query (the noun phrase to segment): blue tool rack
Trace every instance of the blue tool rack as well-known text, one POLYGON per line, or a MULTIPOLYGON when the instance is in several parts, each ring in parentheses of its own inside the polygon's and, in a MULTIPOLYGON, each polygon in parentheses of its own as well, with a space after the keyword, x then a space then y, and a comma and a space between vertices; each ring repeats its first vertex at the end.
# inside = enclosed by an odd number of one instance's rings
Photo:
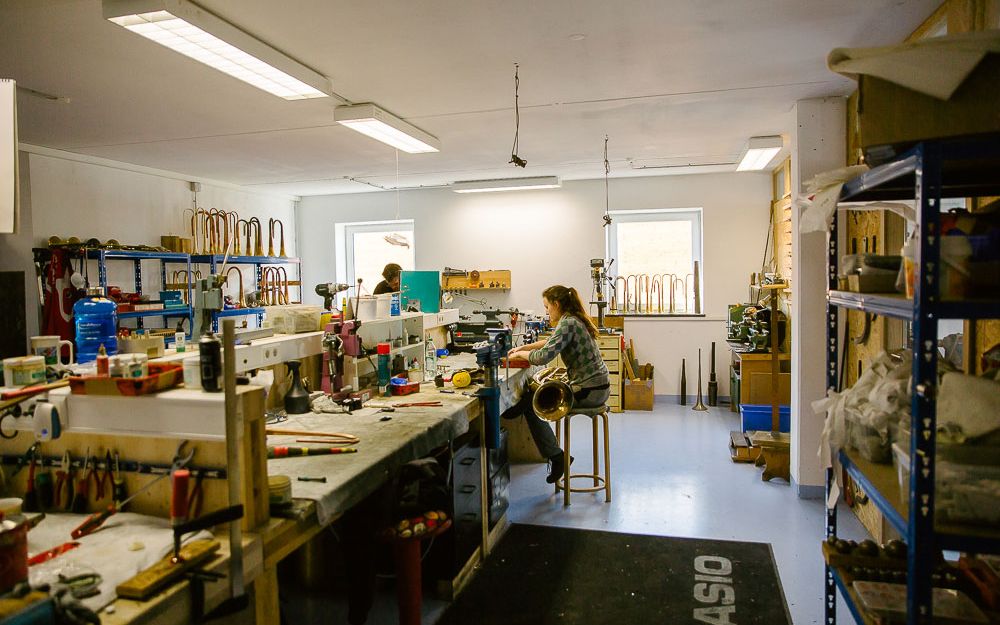
MULTIPOLYGON (((838 389, 838 314, 840 307, 904 319, 912 323, 913 377, 911 420, 909 509, 899 507, 895 471, 890 467, 875 466, 844 450, 839 453, 840 463, 907 543, 907 624, 926 625, 932 623, 932 576, 937 550, 944 549, 1000 554, 1000 531, 934 524, 935 482, 937 343, 938 319, 1000 319, 1000 299, 940 301, 938 290, 940 198, 1000 196, 1000 133, 924 142, 890 162, 877 166, 843 186, 840 202, 915 199, 920 239, 913 300, 893 295, 844 292, 837 290, 837 218, 835 214, 828 241, 827 388, 838 389), (885 471, 892 473, 888 480, 885 471)), ((871 623, 837 569, 827 565, 825 581, 825 625, 836 624, 836 592, 839 587, 857 623, 871 623)), ((826 510, 826 538, 837 536, 836 507, 826 510)), ((834 480, 833 468, 826 471, 828 498, 834 480)))
MULTIPOLYGON (((293 257, 244 256, 204 255, 192 255, 191 262, 197 264, 208 264, 210 268, 210 273, 215 274, 217 270, 224 262, 229 265, 253 265, 254 271, 255 285, 260 285, 263 265, 277 265, 286 264, 300 266, 300 259, 293 257)), ((261 307, 245 308, 228 309, 214 313, 212 319, 212 330, 217 333, 219 319, 225 317, 256 316, 258 327, 263 325, 265 308, 261 307)), ((300 289, 300 295, 299 299, 301 302, 301 271, 298 272, 296 284, 300 289)))
MULTIPOLYGON (((170 252, 92 249, 87 251, 87 258, 98 261, 99 284, 106 292, 108 287, 107 264, 109 260, 128 260, 133 262, 134 272, 134 287, 136 293, 142 293, 143 286, 141 260, 160 260, 161 284, 165 290, 167 284, 166 267, 168 263, 184 264, 190 277, 191 259, 189 254, 170 252)), ((193 308, 189 305, 184 307, 177 307, 163 310, 128 312, 118 313, 118 319, 135 319, 138 328, 143 328, 143 319, 149 317, 171 318, 184 317, 188 318, 188 335, 191 331, 193 318, 193 308)), ((189 281, 187 302, 191 302, 192 291, 189 281)))

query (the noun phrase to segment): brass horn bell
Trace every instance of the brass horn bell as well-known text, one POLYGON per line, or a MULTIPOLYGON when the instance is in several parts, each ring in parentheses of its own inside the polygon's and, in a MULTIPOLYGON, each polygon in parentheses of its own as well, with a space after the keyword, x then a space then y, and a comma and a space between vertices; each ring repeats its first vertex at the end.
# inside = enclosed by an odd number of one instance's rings
POLYGON ((562 367, 547 367, 537 372, 529 382, 529 390, 533 392, 532 405, 535 414, 543 420, 552 421, 558 421, 570 413, 574 404, 574 393, 569 381, 567 370, 562 367))

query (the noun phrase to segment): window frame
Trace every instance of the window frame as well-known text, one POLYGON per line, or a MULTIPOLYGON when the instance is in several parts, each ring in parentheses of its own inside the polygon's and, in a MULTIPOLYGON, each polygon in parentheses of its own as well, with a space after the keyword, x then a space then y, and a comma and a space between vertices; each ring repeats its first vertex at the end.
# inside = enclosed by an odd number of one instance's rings
MULTIPOLYGON (((608 227, 605 236, 606 258, 611 259, 618 259, 618 231, 617 224, 665 221, 692 221, 692 262, 697 261, 699 265, 699 299, 704 303, 704 297, 706 276, 704 258, 704 230, 703 207, 687 207, 685 208, 641 209, 610 211, 612 222, 608 227)), ((686 312, 682 313, 643 313, 627 312, 623 316, 658 317, 666 316, 673 317, 705 316, 704 305, 701 313, 686 312)), ((609 273, 613 279, 618 279, 620 266, 616 263, 609 273)))
POLYGON ((352 285, 356 284, 354 239, 354 235, 358 233, 373 233, 382 232, 387 234, 395 232, 405 233, 410 240, 410 247, 416 264, 415 235, 414 237, 415 226, 414 219, 396 220, 361 222, 343 222, 335 224, 338 235, 342 236, 344 254, 343 258, 344 264, 343 281, 352 285))

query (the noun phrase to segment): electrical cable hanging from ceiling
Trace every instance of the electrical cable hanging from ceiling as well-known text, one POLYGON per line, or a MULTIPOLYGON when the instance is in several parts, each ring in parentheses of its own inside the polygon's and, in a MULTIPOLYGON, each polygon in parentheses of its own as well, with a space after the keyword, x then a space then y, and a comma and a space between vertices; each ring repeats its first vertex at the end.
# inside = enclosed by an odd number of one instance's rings
POLYGON ((517 155, 519 143, 519 75, 518 71, 519 65, 515 62, 515 75, 514 79, 515 89, 515 134, 509 163, 522 168, 526 167, 527 161, 517 155))
MULTIPOLYGON (((399 172, 399 149, 395 150, 396 173, 395 186, 395 201, 396 205, 395 216, 395 221, 400 221, 400 195, 399 172)), ((399 246, 409 248, 410 244, 408 238, 404 235, 398 232, 394 232, 384 236, 384 240, 391 245, 399 246)))
POLYGON ((604 227, 611 225, 612 219, 610 214, 609 191, 609 181, 610 165, 608 157, 608 135, 606 135, 604 145, 604 161, 605 177, 606 199, 606 210, 603 217, 604 227))

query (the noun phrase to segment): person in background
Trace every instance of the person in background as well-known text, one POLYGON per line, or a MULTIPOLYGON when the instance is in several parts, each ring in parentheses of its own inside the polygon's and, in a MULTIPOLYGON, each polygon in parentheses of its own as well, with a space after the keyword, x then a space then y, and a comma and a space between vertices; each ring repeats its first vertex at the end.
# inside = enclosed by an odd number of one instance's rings
MULTIPOLYGON (((544 306, 554 330, 548 339, 516 348, 508 354, 509 361, 526 360, 533 365, 545 365, 560 355, 567 369, 570 384, 574 391, 574 407, 598 407, 605 404, 610 395, 610 382, 608 369, 602 358, 597 340, 598 329, 588 315, 576 289, 555 284, 542 293, 544 306)), ((532 394, 527 391, 521 402, 504 414, 504 418, 512 418, 523 412, 536 445, 541 453, 550 462, 547 483, 554 483, 562 476, 566 468, 562 451, 549 424, 538 417, 531 407, 532 394)))
POLYGON ((395 263, 388 263, 384 268, 382 272, 383 280, 377 284, 373 292, 374 296, 382 294, 395 292, 400 290, 400 279, 402 270, 401 266, 395 263))

